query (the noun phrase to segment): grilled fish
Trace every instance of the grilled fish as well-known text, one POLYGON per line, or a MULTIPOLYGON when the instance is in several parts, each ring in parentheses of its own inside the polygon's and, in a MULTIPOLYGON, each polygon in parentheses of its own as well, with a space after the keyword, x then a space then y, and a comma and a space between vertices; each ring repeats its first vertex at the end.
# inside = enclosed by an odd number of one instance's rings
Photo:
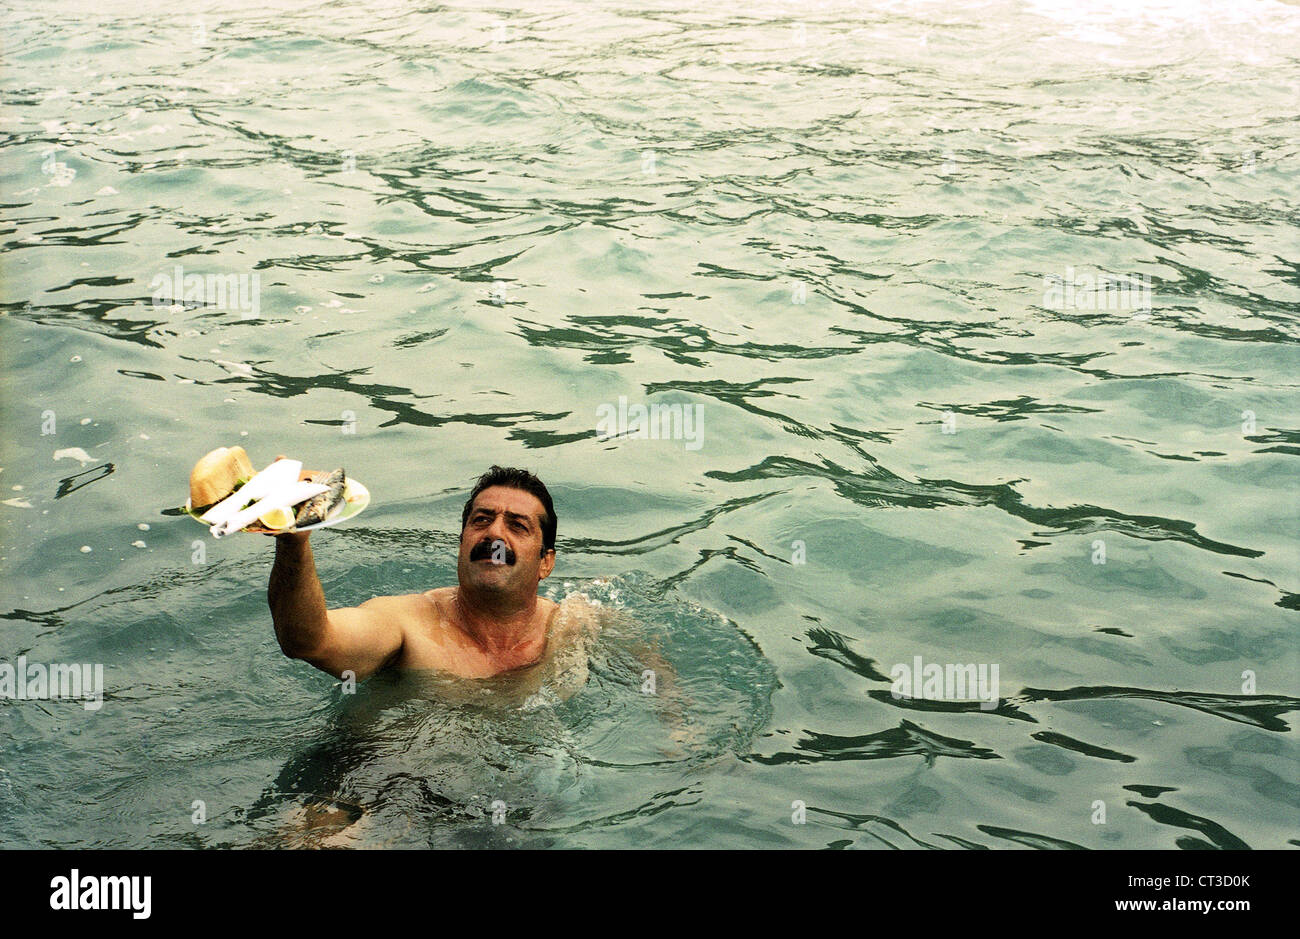
POLYGON ((326 520, 336 507, 343 502, 346 485, 346 478, 342 467, 329 473, 320 472, 311 475, 311 481, 320 483, 328 487, 327 491, 308 500, 299 507, 295 516, 294 527, 302 527, 326 520))

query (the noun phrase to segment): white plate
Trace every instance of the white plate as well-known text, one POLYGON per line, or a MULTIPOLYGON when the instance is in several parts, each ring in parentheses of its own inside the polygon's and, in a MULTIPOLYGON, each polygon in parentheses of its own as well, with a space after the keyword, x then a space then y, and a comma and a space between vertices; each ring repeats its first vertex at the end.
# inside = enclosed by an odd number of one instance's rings
MULTIPOLYGON (((359 514, 370 504, 370 494, 367 488, 356 479, 347 476, 345 483, 344 500, 324 521, 300 527, 293 527, 271 531, 261 527, 261 523, 256 521, 241 531, 254 534, 277 534, 307 532, 336 525, 352 518, 359 514)), ((210 527, 193 512, 189 498, 184 505, 185 513, 206 527, 210 527)))

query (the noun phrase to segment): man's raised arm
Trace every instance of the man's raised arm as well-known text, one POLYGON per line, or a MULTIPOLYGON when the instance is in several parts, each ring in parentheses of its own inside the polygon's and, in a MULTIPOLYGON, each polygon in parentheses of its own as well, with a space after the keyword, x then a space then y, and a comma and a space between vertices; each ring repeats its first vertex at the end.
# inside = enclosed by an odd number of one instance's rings
POLYGON ((327 610, 323 589, 317 575, 308 533, 276 535, 276 553, 268 588, 268 600, 279 645, 285 656, 303 660, 341 679, 344 671, 351 671, 358 680, 365 678, 392 662, 400 652, 403 644, 401 597, 377 597, 353 608, 327 610))

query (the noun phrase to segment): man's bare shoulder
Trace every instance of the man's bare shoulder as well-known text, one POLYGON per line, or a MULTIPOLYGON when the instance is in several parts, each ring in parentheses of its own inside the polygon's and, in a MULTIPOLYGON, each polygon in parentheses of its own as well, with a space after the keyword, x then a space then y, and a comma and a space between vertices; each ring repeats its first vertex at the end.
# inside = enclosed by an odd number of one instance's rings
POLYGON ((559 604, 552 604, 557 608, 553 611, 555 628, 564 632, 571 632, 593 637, 601 629, 604 619, 605 609, 598 601, 594 601, 581 592, 568 594, 559 604))
POLYGON ((437 606, 439 610, 444 610, 454 601, 457 589, 455 586, 449 586, 430 589, 420 594, 414 594, 410 596, 418 596, 424 598, 437 606))
POLYGON ((373 597, 358 605, 358 608, 394 616, 424 618, 433 612, 434 605, 429 595, 432 591, 422 593, 415 593, 395 595, 382 595, 373 597))

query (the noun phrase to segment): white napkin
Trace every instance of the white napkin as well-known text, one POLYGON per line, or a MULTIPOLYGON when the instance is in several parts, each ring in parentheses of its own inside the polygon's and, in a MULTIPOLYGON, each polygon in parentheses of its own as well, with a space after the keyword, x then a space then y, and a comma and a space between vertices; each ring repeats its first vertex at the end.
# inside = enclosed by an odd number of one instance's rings
POLYGON ((319 483, 295 480, 291 483, 277 488, 263 499, 215 524, 210 529, 211 534, 218 538, 241 530, 246 526, 272 510, 290 507, 329 490, 328 486, 319 483))

